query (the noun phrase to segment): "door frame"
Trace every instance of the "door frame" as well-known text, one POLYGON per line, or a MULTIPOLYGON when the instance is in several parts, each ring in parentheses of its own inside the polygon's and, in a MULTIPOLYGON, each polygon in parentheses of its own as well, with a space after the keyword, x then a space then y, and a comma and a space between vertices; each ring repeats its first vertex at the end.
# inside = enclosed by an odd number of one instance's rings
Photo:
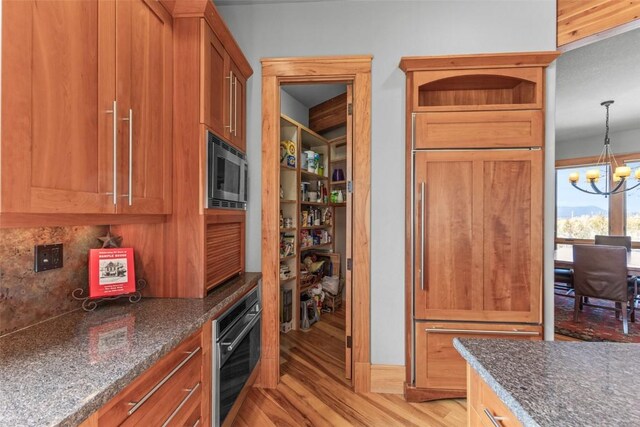
POLYGON ((279 289, 279 201, 280 160, 279 155, 280 85, 290 83, 309 83, 344 82, 353 84, 353 163, 352 196, 353 221, 352 228, 353 251, 352 256, 352 385, 355 392, 369 392, 370 388, 370 206, 371 136, 371 55, 349 56, 270 58, 262 59, 262 254, 262 334, 261 369, 258 385, 265 388, 275 388, 280 380, 279 289))

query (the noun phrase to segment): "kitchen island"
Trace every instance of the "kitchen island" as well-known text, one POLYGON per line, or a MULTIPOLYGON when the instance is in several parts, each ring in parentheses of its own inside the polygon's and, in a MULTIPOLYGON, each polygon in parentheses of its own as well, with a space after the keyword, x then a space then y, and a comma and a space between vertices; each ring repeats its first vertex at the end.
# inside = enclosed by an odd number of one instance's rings
POLYGON ((205 299, 170 299, 144 298, 137 304, 117 303, 101 306, 91 313, 77 310, 4 336, 0 340, 0 426, 71 426, 79 424, 121 392, 139 376, 150 368, 211 319, 215 318, 245 294, 257 286, 261 277, 260 273, 246 273, 216 288, 205 299))
POLYGON ((454 346, 468 363, 468 399, 469 425, 508 426, 607 426, 640 425, 640 394, 636 391, 637 381, 640 376, 640 344, 576 342, 537 342, 506 340, 454 339, 454 346))

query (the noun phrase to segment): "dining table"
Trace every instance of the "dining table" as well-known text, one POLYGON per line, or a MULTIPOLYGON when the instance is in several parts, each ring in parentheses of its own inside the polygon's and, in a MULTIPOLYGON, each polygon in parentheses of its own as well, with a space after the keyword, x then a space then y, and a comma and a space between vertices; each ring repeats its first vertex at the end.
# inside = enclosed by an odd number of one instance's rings
MULTIPOLYGON (((562 245, 555 250, 554 255, 555 268, 573 268, 573 247, 570 245, 562 245)), ((640 249, 633 249, 627 252, 627 267, 629 275, 640 276, 640 249)))

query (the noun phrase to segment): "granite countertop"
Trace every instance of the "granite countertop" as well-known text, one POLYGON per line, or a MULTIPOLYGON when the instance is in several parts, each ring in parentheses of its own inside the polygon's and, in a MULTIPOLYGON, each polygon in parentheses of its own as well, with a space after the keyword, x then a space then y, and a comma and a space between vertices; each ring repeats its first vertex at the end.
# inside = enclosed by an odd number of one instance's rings
POLYGON ((60 426, 77 425, 126 387, 131 381, 239 297, 256 285, 261 275, 257 273, 247 273, 216 289, 204 299, 144 299, 137 304, 117 303, 101 306, 94 312, 75 311, 2 337, 0 341, 0 426, 60 426))
POLYGON ((454 339, 454 346, 471 366, 525 426, 616 426, 640 424, 640 395, 637 391, 637 383, 640 376, 640 344, 588 342, 559 342, 470 339, 454 339))

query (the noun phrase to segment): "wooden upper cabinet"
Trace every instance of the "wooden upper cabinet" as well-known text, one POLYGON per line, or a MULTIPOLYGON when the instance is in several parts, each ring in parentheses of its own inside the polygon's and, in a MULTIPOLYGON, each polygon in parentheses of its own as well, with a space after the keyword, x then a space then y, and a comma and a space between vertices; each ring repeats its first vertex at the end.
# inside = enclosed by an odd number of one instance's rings
POLYGON ((526 111, 481 111, 452 113, 448 112, 441 112, 419 113, 415 114, 413 145, 415 149, 433 149, 442 148, 453 149, 542 147, 544 140, 544 114, 542 110, 530 110, 526 111))
POLYGON ((233 117, 231 122, 233 125, 230 137, 231 143, 244 152, 246 151, 245 131, 246 123, 246 81, 241 75, 236 65, 231 61, 230 67, 233 85, 231 93, 233 97, 232 109, 231 113, 233 117))
POLYGON ((525 68, 448 70, 422 71, 414 73, 414 111, 441 111, 537 109, 542 108, 543 98, 543 69, 539 67, 525 68))
POLYGON ((112 108, 115 97, 115 83, 113 76, 115 61, 115 3, 78 1, 56 2, 17 1, 3 3, 2 85, 1 212, 36 213, 103 213, 116 211, 112 199, 114 162, 113 155, 114 136, 112 108))
POLYGON ((498 151, 422 152, 416 153, 415 222, 415 317, 423 319, 539 323, 541 319, 542 263, 542 210, 543 158, 541 150, 498 151))
POLYGON ((168 213, 171 208, 172 76, 172 18, 157 1, 135 0, 126 2, 60 1, 24 1, 8 2, 3 5, 3 38, 12 42, 2 45, 2 176, 1 211, 19 213, 60 213, 83 214, 108 213, 168 213), (128 196, 133 195, 130 207, 128 196))
POLYGON ((172 115, 173 67, 172 56, 172 17, 158 2, 150 0, 132 0, 117 3, 117 67, 116 74, 120 127, 120 194, 117 205, 119 213, 158 214, 171 213, 172 115))
POLYGON ((242 151, 246 151, 245 136, 246 80, 222 44, 205 19, 201 19, 201 36, 202 40, 201 63, 201 122, 207 126, 215 133, 242 151))
POLYGON ((232 97, 231 91, 232 87, 232 78, 230 72, 230 61, 229 56, 220 42, 205 20, 200 20, 202 42, 201 63, 202 70, 201 75, 201 122, 209 127, 213 132, 226 139, 230 139, 230 116, 232 97))

